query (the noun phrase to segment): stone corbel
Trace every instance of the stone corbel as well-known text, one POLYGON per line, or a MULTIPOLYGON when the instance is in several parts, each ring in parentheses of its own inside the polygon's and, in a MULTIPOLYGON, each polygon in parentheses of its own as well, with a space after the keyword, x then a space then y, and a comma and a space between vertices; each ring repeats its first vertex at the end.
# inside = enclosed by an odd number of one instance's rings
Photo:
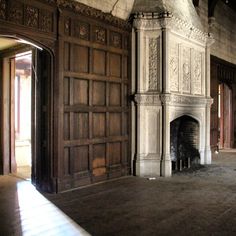
POLYGON ((213 103, 213 98, 208 98, 207 97, 206 102, 207 107, 211 107, 211 106, 213 103))
POLYGON ((171 99, 171 95, 169 94, 162 94, 161 93, 160 98, 162 105, 170 105, 171 99))
POLYGON ((213 39, 213 31, 215 27, 215 17, 209 17, 208 20, 208 31, 209 37, 212 37, 213 39))

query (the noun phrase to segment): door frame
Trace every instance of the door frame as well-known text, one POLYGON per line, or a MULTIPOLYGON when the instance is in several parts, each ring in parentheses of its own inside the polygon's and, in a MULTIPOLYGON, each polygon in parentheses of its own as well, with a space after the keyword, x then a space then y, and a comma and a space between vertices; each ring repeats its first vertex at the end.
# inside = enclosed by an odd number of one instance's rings
MULTIPOLYGON (((29 50, 32 50, 32 57, 33 55, 33 47, 31 46, 20 45, 12 48, 3 52, 1 55, 3 78, 0 83, 1 95, 1 100, 0 104, 3 104, 0 109, 1 115, 1 129, 0 134, 1 138, 0 143, 0 149, 2 158, 0 159, 1 165, 0 174, 9 174, 15 172, 14 160, 13 155, 14 157, 13 147, 14 135, 12 130, 14 119, 12 120, 14 107, 10 106, 13 100, 14 95, 11 91, 10 70, 8 60, 16 54, 29 50)), ((32 150, 32 182, 38 189, 49 192, 56 192, 56 181, 53 175, 53 166, 54 164, 52 160, 53 152, 53 92, 54 70, 54 54, 49 50, 42 45, 38 45, 41 47, 47 52, 50 62, 50 68, 48 73, 50 78, 47 81, 49 89, 47 96, 49 105, 51 110, 48 115, 47 120, 49 130, 47 130, 48 140, 50 141, 47 147, 47 152, 48 156, 45 158, 47 163, 41 163, 41 159, 36 157, 39 154, 32 150), (47 172, 44 171, 45 166, 47 166, 47 172)), ((32 101, 35 102, 31 104, 32 112, 34 112, 35 104, 37 101, 37 99, 33 97, 37 95, 33 93, 32 101)), ((32 131, 32 142, 34 142, 33 137, 35 137, 37 132, 35 128, 35 123, 32 123, 33 128, 32 131)), ((36 150, 36 145, 40 151, 40 146, 43 142, 36 140, 40 143, 34 144, 33 148, 36 150)), ((13 38, 21 39, 22 37, 17 38, 14 34, 13 38)), ((37 78, 32 77, 32 82, 37 78)), ((0 28, 0 37, 2 36, 0 28)), ((41 114, 37 112, 37 116, 41 114)), ((32 85, 32 90, 34 90, 32 85)), ((32 61, 33 63, 33 56, 32 61)))

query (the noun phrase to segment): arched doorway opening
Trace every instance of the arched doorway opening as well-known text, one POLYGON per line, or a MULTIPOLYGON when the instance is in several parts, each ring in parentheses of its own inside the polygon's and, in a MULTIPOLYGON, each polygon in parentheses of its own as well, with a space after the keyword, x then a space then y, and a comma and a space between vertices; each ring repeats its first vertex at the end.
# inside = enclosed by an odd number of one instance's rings
POLYGON ((184 168, 190 168, 190 166, 194 164, 198 164, 200 160, 199 145, 199 123, 193 118, 189 116, 185 115, 184 115, 172 121, 170 125, 170 152, 172 163, 172 171, 177 170, 181 170, 184 168))
POLYGON ((16 37, 6 36, 0 35, 0 49, 1 95, 1 151, 2 155, 1 166, 1 174, 13 174, 25 179, 30 179, 37 187, 51 192, 50 175, 51 168, 50 155, 50 142, 51 138, 50 123, 51 117, 50 113, 51 107, 50 96, 51 98, 52 74, 52 57, 48 50, 42 48, 28 41, 23 40, 16 37))

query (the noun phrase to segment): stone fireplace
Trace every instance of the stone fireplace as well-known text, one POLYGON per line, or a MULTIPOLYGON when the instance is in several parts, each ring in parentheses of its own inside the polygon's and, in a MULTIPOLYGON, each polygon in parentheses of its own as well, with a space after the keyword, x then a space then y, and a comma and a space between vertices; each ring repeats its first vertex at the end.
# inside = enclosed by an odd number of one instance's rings
MULTIPOLYGON (((196 20, 196 22, 188 21, 186 14, 181 6, 179 11, 173 11, 171 5, 162 5, 162 1, 157 1, 159 4, 155 12, 142 12, 138 9, 139 13, 134 14, 134 25, 135 29, 133 42, 137 42, 133 51, 133 58, 136 62, 135 70, 136 78, 135 94, 137 138, 134 165, 136 175, 143 176, 171 176, 172 172, 172 165, 175 164, 175 159, 185 159, 190 152, 188 149, 184 155, 180 150, 191 144, 196 153, 189 157, 191 162, 196 157, 201 164, 211 164, 210 136, 210 108, 212 101, 210 97, 210 77, 209 73, 210 63, 210 57, 209 48, 213 40, 203 30, 200 22, 196 20), (186 145, 182 136, 185 135, 188 128, 188 140, 186 145), (178 134, 171 133, 178 130, 178 134), (175 144, 173 139, 178 139, 175 144)), ((188 11, 192 14, 196 14, 192 1, 186 0, 182 0, 189 7, 188 11)), ((175 1, 165 1, 170 4, 175 1)))

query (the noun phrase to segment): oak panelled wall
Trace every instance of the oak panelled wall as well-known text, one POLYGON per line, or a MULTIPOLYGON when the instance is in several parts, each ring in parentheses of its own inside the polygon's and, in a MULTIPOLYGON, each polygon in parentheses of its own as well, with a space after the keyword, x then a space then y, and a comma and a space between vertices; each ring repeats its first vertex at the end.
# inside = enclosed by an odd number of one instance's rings
POLYGON ((0 33, 21 37, 50 50, 52 58, 51 67, 52 75, 48 97, 50 106, 46 108, 49 114, 47 124, 48 129, 47 133, 50 141, 48 148, 47 166, 49 178, 52 185, 51 191, 62 191, 97 182, 119 177, 130 174, 131 170, 130 147, 130 105, 129 101, 130 81, 130 36, 131 28, 129 24, 112 16, 73 1, 40 0, 28 1, 10 1, 0 0, 0 33))
POLYGON ((61 151, 63 154, 61 165, 61 180, 58 185, 59 189, 68 189, 77 187, 83 185, 118 177, 130 174, 130 168, 131 162, 130 157, 129 128, 130 110, 128 101, 129 81, 129 33, 116 27, 84 17, 79 16, 68 11, 63 14, 63 22, 60 29, 60 48, 63 52, 60 57, 60 63, 63 67, 60 80, 64 80, 60 87, 63 94, 63 118, 61 121, 63 128, 61 151))

